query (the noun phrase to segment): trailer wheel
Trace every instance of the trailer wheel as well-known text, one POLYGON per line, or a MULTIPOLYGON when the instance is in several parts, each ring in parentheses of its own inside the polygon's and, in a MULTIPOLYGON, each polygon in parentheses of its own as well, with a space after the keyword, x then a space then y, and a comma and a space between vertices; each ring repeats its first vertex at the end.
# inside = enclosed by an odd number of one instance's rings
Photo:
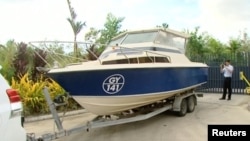
POLYGON ((191 96, 187 98, 187 112, 191 113, 192 112, 195 110, 195 100, 194 96, 191 96))
POLYGON ((180 106, 180 111, 178 112, 178 116, 182 116, 181 117, 186 115, 188 107, 187 104, 187 102, 186 97, 184 100, 183 98, 180 106))

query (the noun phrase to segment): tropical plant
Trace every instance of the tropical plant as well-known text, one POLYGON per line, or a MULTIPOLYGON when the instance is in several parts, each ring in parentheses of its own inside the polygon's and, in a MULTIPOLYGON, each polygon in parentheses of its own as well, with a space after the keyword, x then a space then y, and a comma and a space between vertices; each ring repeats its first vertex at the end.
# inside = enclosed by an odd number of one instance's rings
POLYGON ((78 46, 77 43, 77 36, 83 28, 85 25, 86 27, 86 22, 76 21, 76 16, 77 16, 75 12, 73 7, 71 5, 70 0, 67 0, 68 8, 69 6, 70 16, 72 17, 68 18, 67 19, 71 26, 74 34, 74 54, 77 58, 78 54, 77 47, 78 46))
MULTIPOLYGON (((48 88, 51 99, 54 99, 56 96, 65 94, 65 90, 57 83, 51 79, 47 78, 42 75, 35 81, 31 80, 29 74, 27 73, 22 76, 23 75, 19 75, 19 79, 17 80, 13 77, 11 85, 12 88, 17 89, 20 94, 24 109, 24 115, 26 116, 40 114, 48 114, 49 112, 49 108, 46 102, 44 97, 43 90, 46 86, 48 88)), ((71 110, 75 109, 79 109, 81 107, 74 100, 70 99, 67 104, 68 109, 71 110)))
POLYGON ((2 45, 0 45, 0 64, 2 67, 2 69, 0 69, 0 73, 4 76, 7 81, 10 82, 12 78, 13 77, 15 72, 15 67, 14 69, 13 64, 12 62, 15 55, 17 48, 17 44, 13 41, 15 40, 9 40, 6 44, 6 46, 2 45))
POLYGON ((33 62, 32 49, 28 47, 25 43, 22 42, 18 44, 16 53, 13 60, 13 65, 15 69, 15 76, 18 80, 19 76, 18 78, 19 75, 23 75, 27 73, 27 72, 31 72, 32 66, 33 66, 33 62))

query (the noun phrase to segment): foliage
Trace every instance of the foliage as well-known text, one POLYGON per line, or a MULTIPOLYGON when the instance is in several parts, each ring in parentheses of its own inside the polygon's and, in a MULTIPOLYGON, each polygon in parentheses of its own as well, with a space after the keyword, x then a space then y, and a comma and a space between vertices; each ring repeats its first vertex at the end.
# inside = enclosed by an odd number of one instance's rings
POLYGON ((89 33, 88 31, 85 35, 85 40, 91 42, 89 43, 93 43, 92 45, 91 44, 87 50, 88 54, 87 55, 88 60, 96 60, 98 56, 99 56, 101 52, 100 51, 99 53, 97 48, 99 47, 96 47, 96 44, 93 44, 97 41, 95 40, 98 40, 98 35, 100 34, 100 30, 94 29, 96 28, 91 27, 89 33))
POLYGON ((98 37, 98 36, 100 32, 101 31, 96 29, 92 27, 91 26, 89 33, 88 31, 85 35, 85 39, 86 41, 95 42, 98 37))
POLYGON ((111 40, 111 39, 121 33, 123 32, 121 30, 120 32, 121 25, 122 27, 121 23, 124 19, 124 17, 118 17, 118 18, 113 15, 112 13, 108 13, 107 18, 106 16, 106 21, 104 25, 105 28, 101 30, 100 29, 101 34, 100 38, 97 40, 97 44, 98 43, 102 45, 99 49, 99 52, 102 52, 103 51, 105 46, 103 45, 107 45, 111 40))
POLYGON ((102 53, 104 49, 108 44, 111 40, 112 38, 125 31, 120 31, 121 25, 121 23, 124 19, 124 17, 115 17, 112 13, 108 13, 106 19, 106 21, 104 25, 104 29, 99 30, 92 27, 91 29, 90 27, 90 31, 85 34, 85 40, 90 41, 90 42, 96 44, 89 46, 88 50, 88 59, 92 60, 96 60, 98 56, 102 53))
MULTIPOLYGON (((42 89, 46 86, 48 87, 51 95, 52 99, 56 96, 60 94, 64 94, 65 93, 62 87, 60 86, 54 81, 41 75, 37 70, 36 67, 42 67, 46 65, 46 64, 41 58, 47 59, 47 53, 42 50, 38 49, 30 48, 27 44, 23 43, 18 44, 13 41, 9 41, 5 46, 1 45, 0 50, 1 58, 0 62, 2 67, 1 72, 13 88, 18 90, 20 92, 23 103, 25 116, 39 114, 45 114, 49 112, 49 110, 43 95, 42 89)), ((67 106, 68 110, 72 110, 81 108, 79 104, 70 97, 67 102, 67 106)), ((50 47, 58 52, 62 51, 54 46, 50 47)))
POLYGON ((47 64, 46 63, 42 58, 46 58, 46 52, 43 51, 43 50, 36 48, 37 49, 33 49, 26 44, 22 42, 19 44, 18 44, 16 53, 15 54, 13 62, 13 66, 15 69, 15 75, 14 75, 16 79, 19 79, 20 74, 22 76, 28 72, 29 73, 32 75, 32 78, 34 81, 39 74, 38 70, 35 68, 39 67, 43 67, 47 64))
POLYGON ((196 59, 200 60, 204 55, 205 50, 204 49, 204 39, 202 35, 198 35, 198 33, 199 27, 197 27, 196 26, 195 31, 194 31, 190 33, 191 37, 190 37, 188 42, 187 45, 186 50, 186 54, 190 60, 198 60, 196 59))
POLYGON ((95 47, 95 44, 93 44, 88 48, 90 49, 87 49, 88 54, 87 55, 88 60, 96 60, 99 55, 100 55, 100 51, 99 53, 98 51, 95 47))
POLYGON ((15 40, 9 40, 6 44, 6 46, 2 45, 0 45, 0 64, 2 67, 2 69, 0 69, 0 73, 4 76, 7 81, 10 82, 12 77, 13 77, 15 72, 15 68, 13 66, 12 62, 17 49, 17 44, 13 41, 15 40))
MULTIPOLYGON (((65 54, 64 49, 63 51, 64 46, 56 42, 52 44, 48 44, 48 45, 44 43, 45 44, 40 44, 39 47, 43 50, 36 53, 39 54, 41 60, 41 56, 44 59, 46 59, 42 61, 45 62, 46 60, 46 63, 45 67, 52 68, 54 66, 55 62, 55 60, 60 60, 60 64, 63 63, 67 63, 69 62, 64 59, 61 59, 61 54, 65 54)), ((72 56, 74 55, 73 53, 72 56)), ((36 67, 38 67, 37 65, 36 67)))
POLYGON ((231 38, 228 44, 223 44, 218 40, 215 39, 211 36, 206 33, 198 34, 199 27, 198 27, 194 29, 196 30, 192 32, 185 31, 191 35, 191 36, 187 44, 186 52, 185 52, 187 56, 191 61, 204 62, 211 66, 215 65, 219 65, 223 62, 228 59, 230 59, 232 63, 236 64, 240 66, 249 65, 249 51, 250 47, 248 43, 249 39, 248 41, 245 33, 244 41, 239 38, 235 39, 231 38))
MULTIPOLYGON (((26 116, 38 114, 45 114, 49 113, 49 108, 47 104, 46 103, 43 93, 43 88, 46 87, 48 88, 51 98, 52 99, 53 99, 57 96, 65 93, 65 90, 57 83, 51 79, 47 78, 42 75, 35 81, 31 80, 27 72, 26 74, 22 75, 24 76, 19 75, 19 80, 12 79, 12 82, 11 87, 18 90, 20 94, 24 109, 24 115, 26 116)), ((79 108, 79 105, 75 102, 71 100, 71 102, 69 102, 67 106, 72 108, 70 109, 75 109, 79 108)))
POLYGON ((231 58, 234 59, 237 57, 235 56, 239 49, 240 49, 241 45, 241 43, 237 40, 231 39, 229 42, 229 47, 227 48, 229 51, 231 55, 231 58))
POLYGON ((17 51, 14 57, 13 64, 13 65, 15 69, 15 78, 16 76, 17 80, 19 75, 23 75, 27 72, 30 72, 31 70, 32 61, 31 63, 32 59, 33 61, 32 56, 31 49, 28 48, 27 44, 26 44, 22 42, 17 46, 17 51))
POLYGON ((205 51, 204 55, 205 54, 204 58, 207 58, 204 60, 208 60, 209 58, 207 57, 210 56, 212 53, 213 57, 213 58, 210 59, 210 61, 221 62, 223 62, 225 60, 224 57, 226 54, 225 46, 219 41, 210 36, 207 36, 205 42, 205 51))
POLYGON ((161 27, 165 29, 170 27, 169 26, 167 23, 162 23, 162 25, 158 25, 155 27, 160 28, 161 28, 161 27))
POLYGON ((33 80, 38 78, 40 74, 40 73, 37 69, 37 67, 45 67, 46 63, 42 58, 46 58, 46 54, 47 56, 46 52, 40 49, 35 49, 34 51, 33 58, 32 73, 31 71, 33 80))

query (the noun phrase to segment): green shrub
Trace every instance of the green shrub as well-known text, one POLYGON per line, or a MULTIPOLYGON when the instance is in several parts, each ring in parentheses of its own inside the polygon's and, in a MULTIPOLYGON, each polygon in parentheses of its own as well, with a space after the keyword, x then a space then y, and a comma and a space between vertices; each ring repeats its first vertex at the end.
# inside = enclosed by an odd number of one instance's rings
MULTIPOLYGON (((46 86, 48 88, 51 99, 53 99, 57 96, 61 94, 65 94, 65 90, 57 83, 51 79, 49 78, 45 78, 42 74, 38 80, 37 78, 36 82, 30 79, 28 73, 27 72, 25 75, 19 77, 18 81, 13 78, 11 84, 12 88, 17 89, 20 94, 23 104, 24 112, 24 116, 35 115, 47 114, 50 112, 46 101, 44 97, 43 90, 46 86)), ((78 109, 80 108, 79 104, 74 101, 73 99, 69 99, 66 106, 67 106, 67 110, 71 110, 78 109)))

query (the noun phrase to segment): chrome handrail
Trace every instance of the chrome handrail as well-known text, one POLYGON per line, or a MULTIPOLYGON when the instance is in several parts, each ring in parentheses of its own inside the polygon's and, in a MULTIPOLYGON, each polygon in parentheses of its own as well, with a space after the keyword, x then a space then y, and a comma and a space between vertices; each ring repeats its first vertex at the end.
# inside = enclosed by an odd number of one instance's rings
POLYGON ((143 50, 132 48, 121 46, 119 46, 120 49, 122 54, 126 57, 125 58, 129 60, 129 59, 126 55, 121 49, 124 48, 125 49, 129 49, 142 52, 145 52, 149 59, 154 63, 155 61, 155 59, 151 59, 153 58, 149 56, 148 53, 150 53, 162 56, 167 58, 171 64, 171 57, 167 55, 159 53, 153 52, 155 51, 143 50))
MULTIPOLYGON (((28 43, 34 48, 41 49, 41 47, 39 47, 36 45, 34 44, 38 43, 39 45, 39 43, 43 45, 43 48, 42 49, 47 52, 51 52, 49 54, 52 59, 53 60, 57 62, 61 67, 62 65, 63 64, 59 64, 61 63, 57 61, 59 60, 63 62, 66 60, 62 57, 62 56, 73 59, 78 60, 77 62, 80 62, 82 59, 72 56, 63 54, 57 53, 50 49, 48 48, 46 43, 73 43, 71 44, 75 43, 71 41, 32 41, 28 43), (51 55, 51 53, 55 55, 57 58, 57 59, 51 55)), ((50 68, 51 66, 51 64, 45 60, 46 59, 41 56, 36 52, 35 52, 50 68)), ((101 61, 91 50, 90 51, 87 47, 86 50, 90 52, 99 62, 101 65, 101 61)), ((86 46, 92 44, 88 42, 77 42, 77 44, 85 44, 86 46)))

